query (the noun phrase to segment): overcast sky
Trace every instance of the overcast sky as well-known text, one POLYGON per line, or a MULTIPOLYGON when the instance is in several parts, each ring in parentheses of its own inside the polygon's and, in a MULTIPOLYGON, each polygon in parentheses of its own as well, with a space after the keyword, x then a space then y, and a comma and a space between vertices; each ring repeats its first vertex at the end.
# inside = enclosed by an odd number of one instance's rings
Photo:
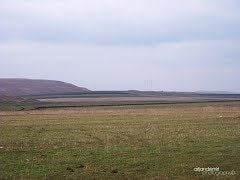
POLYGON ((212 90, 240 92, 240 0, 90 0, 0 0, 0 78, 28 78, 60 80, 68 82, 94 90, 125 90, 129 89, 185 91, 212 90))

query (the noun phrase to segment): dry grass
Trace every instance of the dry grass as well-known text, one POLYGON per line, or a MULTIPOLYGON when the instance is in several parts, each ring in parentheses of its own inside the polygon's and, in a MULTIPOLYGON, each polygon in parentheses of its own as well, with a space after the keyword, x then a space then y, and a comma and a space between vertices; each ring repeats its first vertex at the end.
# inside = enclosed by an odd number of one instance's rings
MULTIPOLYGON (((205 178, 200 174, 193 171, 193 167, 218 167, 222 170, 234 170, 239 174, 240 156, 240 103, 208 103, 204 104, 143 106, 84 108, 61 109, 36 111, 14 112, 0 112, 0 130, 1 134, 0 143, 0 176, 8 178, 12 177, 51 178, 80 178, 91 179, 98 178, 107 179, 126 178, 135 179, 156 178, 165 179, 169 178, 198 179, 205 178)), ((215 178, 213 175, 207 178, 215 178)))

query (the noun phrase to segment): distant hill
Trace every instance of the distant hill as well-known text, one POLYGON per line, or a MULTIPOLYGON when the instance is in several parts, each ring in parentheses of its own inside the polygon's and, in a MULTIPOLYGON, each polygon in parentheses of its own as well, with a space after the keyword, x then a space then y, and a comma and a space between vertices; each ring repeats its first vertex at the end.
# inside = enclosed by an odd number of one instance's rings
POLYGON ((201 91, 197 91, 194 93, 205 94, 238 94, 234 92, 222 91, 209 91, 199 90, 201 91))
POLYGON ((72 84, 59 81, 49 80, 43 80, 23 79, 1 79, 0 77, 0 96, 18 96, 31 95, 46 94, 65 93, 84 92, 88 92, 89 90, 85 88, 76 86, 72 84))

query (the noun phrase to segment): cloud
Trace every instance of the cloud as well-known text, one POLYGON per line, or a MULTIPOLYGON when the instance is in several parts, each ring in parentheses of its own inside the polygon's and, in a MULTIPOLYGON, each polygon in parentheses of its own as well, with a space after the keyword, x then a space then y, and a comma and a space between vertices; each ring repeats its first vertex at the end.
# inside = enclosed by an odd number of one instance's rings
POLYGON ((0 77, 20 77, 54 79, 67 81, 96 90, 110 89, 137 89, 148 90, 147 82, 152 81, 154 90, 179 90, 183 91, 202 90, 219 90, 240 91, 240 87, 238 82, 240 63, 240 4, 238 0, 129 0, 43 0, 39 1, 31 0, 0 0, 0 77))
POLYGON ((167 1, 165 0, 131 0, 94 0, 90 1, 84 0, 79 1, 75 0, 44 0, 40 1, 26 0, 10 0, 1 2, 0 20, 2 28, 1 32, 0 39, 5 40, 19 39, 23 40, 59 42, 74 42, 104 44, 157 44, 160 42, 171 42, 189 40, 205 40, 225 38, 235 39, 239 39, 240 23, 239 3, 237 1, 215 0, 210 1, 206 0, 182 0, 184 1, 174 0, 167 1))
POLYGON ((150 90, 147 84, 148 81, 152 81, 154 90, 169 90, 192 91, 201 89, 214 90, 219 90, 240 91, 240 86, 236 82, 240 74, 239 68, 240 62, 236 60, 240 57, 240 46, 238 42, 228 41, 191 41, 193 42, 169 43, 163 43, 153 46, 141 46, 131 45, 127 46, 93 45, 88 45, 76 43, 34 43, 30 42, 4 43, 0 44, 0 52, 2 61, 0 61, 1 71, 1 75, 5 77, 28 77, 35 78, 56 79, 70 82, 96 90, 133 89, 150 90))

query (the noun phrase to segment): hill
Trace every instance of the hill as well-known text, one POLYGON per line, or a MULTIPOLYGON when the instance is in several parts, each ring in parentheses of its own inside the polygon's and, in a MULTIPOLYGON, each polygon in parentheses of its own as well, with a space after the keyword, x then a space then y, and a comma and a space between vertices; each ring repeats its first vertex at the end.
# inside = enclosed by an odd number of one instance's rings
POLYGON ((85 88, 76 86, 72 84, 59 81, 49 80, 43 80, 23 79, 0 79, 0 96, 20 96, 29 95, 48 94, 65 93, 84 92, 88 92, 89 90, 85 88))

